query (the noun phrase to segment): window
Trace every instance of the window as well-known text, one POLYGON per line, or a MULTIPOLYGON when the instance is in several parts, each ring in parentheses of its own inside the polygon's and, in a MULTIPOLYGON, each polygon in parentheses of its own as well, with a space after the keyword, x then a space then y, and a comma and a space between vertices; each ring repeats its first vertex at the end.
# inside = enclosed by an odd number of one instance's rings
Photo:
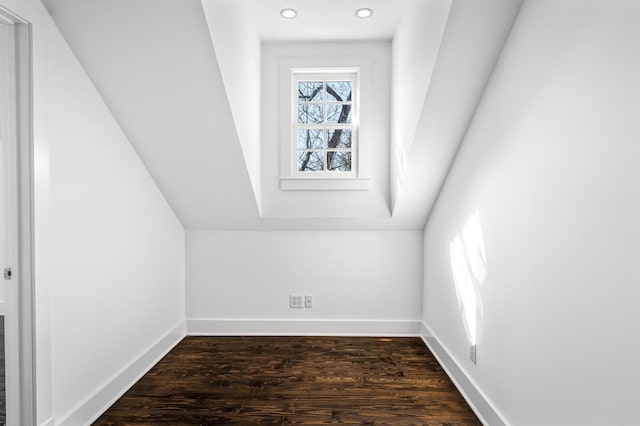
POLYGON ((358 131, 358 70, 308 70, 294 69, 292 76, 292 151, 292 168, 296 177, 357 177, 358 131))
POLYGON ((374 107, 370 89, 373 72, 371 58, 367 56, 321 56, 315 55, 278 58, 279 149, 280 189, 286 191, 369 191, 371 183, 370 175, 372 147, 384 140, 384 131, 374 133, 372 128, 380 128, 371 122, 371 112, 374 107))

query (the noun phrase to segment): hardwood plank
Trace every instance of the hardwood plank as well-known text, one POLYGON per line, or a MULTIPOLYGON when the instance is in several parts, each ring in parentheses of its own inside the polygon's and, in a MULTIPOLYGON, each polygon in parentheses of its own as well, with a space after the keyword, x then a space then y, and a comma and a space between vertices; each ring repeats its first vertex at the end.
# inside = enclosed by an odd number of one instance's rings
POLYGON ((93 425, 135 425, 294 424, 395 424, 479 425, 479 421, 422 341, 417 338, 329 337, 186 337, 150 371, 96 421, 93 425))

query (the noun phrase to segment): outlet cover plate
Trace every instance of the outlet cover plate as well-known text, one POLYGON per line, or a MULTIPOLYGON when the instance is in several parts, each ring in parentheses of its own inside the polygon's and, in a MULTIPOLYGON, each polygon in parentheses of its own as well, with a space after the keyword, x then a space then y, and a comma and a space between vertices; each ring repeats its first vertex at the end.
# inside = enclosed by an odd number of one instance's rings
POLYGON ((289 307, 292 308, 303 308, 303 296, 301 295, 289 295, 289 307))

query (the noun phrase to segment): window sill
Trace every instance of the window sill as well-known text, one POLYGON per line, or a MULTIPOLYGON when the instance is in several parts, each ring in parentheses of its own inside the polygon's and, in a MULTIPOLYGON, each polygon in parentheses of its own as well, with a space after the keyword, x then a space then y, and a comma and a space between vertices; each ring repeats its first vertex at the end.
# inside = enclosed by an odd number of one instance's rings
POLYGON ((368 191, 370 188, 370 178, 358 178, 350 177, 348 178, 280 178, 280 189, 285 191, 289 190, 296 191, 322 191, 326 190, 333 191, 368 191))

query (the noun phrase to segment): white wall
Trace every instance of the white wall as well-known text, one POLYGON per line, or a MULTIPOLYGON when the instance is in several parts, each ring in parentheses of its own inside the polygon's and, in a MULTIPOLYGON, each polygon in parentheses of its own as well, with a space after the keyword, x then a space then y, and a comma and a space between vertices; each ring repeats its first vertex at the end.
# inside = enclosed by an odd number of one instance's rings
POLYGON ((49 46, 50 141, 52 222, 53 228, 52 296, 54 415, 58 419, 63 416, 184 320, 185 234, 181 225, 61 36, 52 31, 49 46))
MULTIPOLYGON (((4 231, 5 225, 4 205, 5 195, 5 170, 4 166, 5 162, 5 148, 8 135, 8 128, 7 117, 9 117, 9 106, 7 101, 9 88, 7 83, 6 74, 8 70, 7 64, 11 62, 4 56, 8 54, 4 46, 9 44, 5 38, 7 33, 5 29, 11 28, 3 24, 0 24, 0 121, 0 167, 0 200, 0 270, 3 271, 7 266, 5 256, 5 235, 4 231)), ((0 315, 5 315, 5 288, 6 284, 3 279, 0 285, 0 315)))
POLYGON ((407 164, 397 164, 407 153, 398 152, 397 146, 391 149, 396 151, 392 163, 393 212, 394 220, 411 222, 423 229, 462 141, 517 16, 523 0, 492 0, 488 1, 453 1, 449 10, 446 26, 438 52, 438 57, 430 77, 426 98, 420 107, 421 111, 407 164))
POLYGON ((188 231, 187 237, 187 319, 286 320, 375 320, 386 321, 419 319, 421 314, 422 274, 422 235, 420 231, 393 232, 280 232, 188 231), (313 294, 315 306, 311 309, 290 309, 288 303, 288 294, 313 294))
POLYGON ((392 51, 392 90, 390 167, 391 179, 390 184, 392 205, 402 181, 427 92, 446 26, 451 6, 451 0, 426 1, 414 0, 411 4, 393 38, 392 51))
MULTIPOLYGON (((0 170, 0 270, 4 271, 5 266, 5 260, 4 253, 5 245, 4 222, 5 218, 4 213, 4 170, 0 170)), ((4 165, 5 127, 4 117, 6 117, 7 112, 4 100, 0 100, 0 165, 4 165)), ((4 316, 5 310, 5 283, 3 279, 0 285, 0 314, 4 316)), ((5 99, 5 84, 0 83, 0 96, 5 99)), ((2 78, 4 71, 0 69, 0 78, 2 78)), ((0 59, 4 59, 2 53, 0 53, 0 59)))
MULTIPOLYGON (((4 238, 5 238, 3 226, 0 226, 0 270, 4 271, 5 266, 4 257, 4 238)), ((5 287, 6 283, 4 281, 0 285, 0 315, 5 315, 5 287)), ((2 208, 0 204, 0 223, 4 223, 4 216, 2 208)), ((3 182, 0 176, 0 188, 2 188, 3 182)), ((0 191, 0 197, 4 196, 3 195, 1 189, 0 191)), ((0 153, 0 161, 3 161, 2 156, 0 153)))
POLYGON ((260 153, 261 133, 261 102, 261 42, 259 36, 251 27, 245 16, 240 14, 239 8, 233 6, 234 0, 203 0, 202 5, 215 51, 218 64, 223 79, 228 101, 230 106, 249 175, 258 207, 261 208, 261 157, 260 153))
POLYGON ((262 198, 262 212, 264 217, 273 218, 390 218, 389 195, 389 130, 391 67, 391 42, 301 42, 297 43, 281 42, 264 43, 262 53, 262 112, 262 198), (281 155, 283 144, 287 153, 290 146, 289 125, 283 130, 288 120, 281 117, 289 113, 290 92, 282 89, 290 77, 290 65, 301 68, 336 67, 358 67, 363 61, 372 65, 365 70, 362 66, 361 73, 359 145, 368 148, 369 158, 362 157, 359 171, 362 176, 371 178, 369 191, 284 191, 280 189, 280 177, 289 177, 282 174, 284 160, 281 155))
POLYGON ((43 0, 59 28, 120 126, 185 227, 200 229, 220 228, 237 229, 256 225, 259 216, 255 197, 214 51, 200 0, 124 0, 89 2, 82 0, 43 0), (114 22, 119 24, 114 32, 114 22))
POLYGON ((637 422, 637 384, 640 380, 640 309, 640 272, 636 266, 640 249, 640 168, 640 133, 636 122, 640 112, 640 26, 640 5, 633 1, 526 0, 425 231, 425 265, 424 320, 437 338, 508 423, 516 425, 631 424, 637 422), (456 268, 458 279, 452 277, 450 245, 461 233, 466 261, 456 268), (468 360, 469 344, 475 334, 478 347, 477 366, 468 360))
POLYGON ((184 320, 185 242, 184 230, 59 33, 40 2, 33 0, 0 0, 0 4, 33 24, 33 53, 35 192, 35 281, 37 396, 37 424, 59 423, 157 341, 184 320))

